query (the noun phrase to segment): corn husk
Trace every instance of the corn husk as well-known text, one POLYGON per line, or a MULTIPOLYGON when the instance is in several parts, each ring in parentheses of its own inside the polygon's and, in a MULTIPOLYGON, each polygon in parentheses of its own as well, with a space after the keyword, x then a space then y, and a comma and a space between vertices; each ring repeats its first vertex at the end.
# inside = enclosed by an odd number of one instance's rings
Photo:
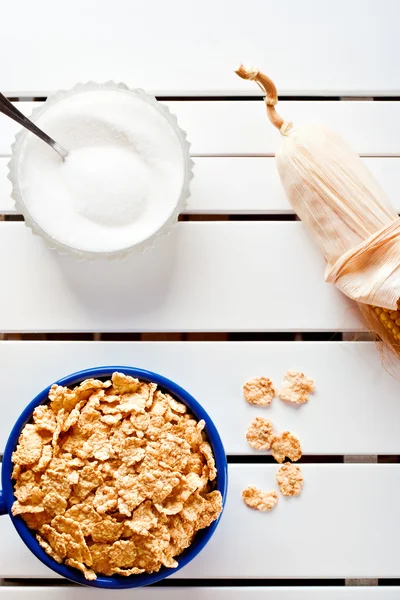
POLYGON ((379 307, 393 311, 397 309, 400 296, 400 220, 395 210, 360 158, 338 134, 324 127, 302 125, 298 126, 283 120, 275 110, 278 99, 275 85, 268 77, 254 69, 247 70, 242 65, 236 72, 241 78, 254 80, 266 93, 265 102, 269 119, 281 132, 284 140, 276 153, 277 168, 288 198, 295 211, 305 224, 324 256, 327 263, 325 277, 327 281, 333 283, 345 294, 358 303, 367 326, 398 353, 398 338, 383 323, 379 307))

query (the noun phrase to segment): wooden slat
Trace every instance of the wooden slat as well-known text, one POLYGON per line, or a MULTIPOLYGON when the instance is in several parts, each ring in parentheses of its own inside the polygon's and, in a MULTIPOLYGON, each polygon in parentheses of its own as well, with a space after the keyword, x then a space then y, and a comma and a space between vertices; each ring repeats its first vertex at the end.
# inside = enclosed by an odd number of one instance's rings
MULTIPOLYGON (((280 182, 274 158, 270 157, 197 157, 195 161, 195 177, 191 185, 191 194, 186 213, 191 214, 242 214, 288 214, 293 213, 280 182)), ((400 197, 398 193, 400 186, 400 158, 363 158, 363 161, 373 174, 399 212, 400 212, 400 197)), ((6 176, 8 158, 0 158, 0 214, 15 214, 14 204, 10 196, 12 186, 6 176)))
POLYGON ((5 25, 0 44, 1 55, 6 56, 12 47, 13 62, 2 67, 0 87, 13 95, 34 93, 42 95, 51 90, 72 86, 78 81, 113 79, 164 93, 215 94, 254 93, 250 85, 240 81, 232 72, 240 60, 257 63, 275 77, 283 93, 310 94, 391 94, 400 92, 399 77, 395 57, 399 54, 398 7, 396 0, 370 0, 367 4, 362 0, 337 0, 334 4, 312 0, 284 3, 271 0, 231 0, 228 13, 225 3, 205 0, 200 4, 186 3, 182 0, 171 0, 167 3, 151 2, 135 3, 128 0, 114 0, 111 11, 108 0, 71 1, 61 18, 52 0, 20 0, 6 4, 3 17, 5 25), (17 22, 20 28, 11 27, 17 22))
POLYGON ((42 240, 32 234, 23 223, 0 223, 0 272, 7 274, 0 298, 0 331, 140 331, 302 331, 307 330, 352 331, 361 327, 357 308, 332 285, 324 283, 324 261, 300 222, 224 222, 178 223, 173 235, 157 239, 155 247, 140 256, 130 255, 125 260, 110 262, 77 261, 74 257, 60 256, 46 248, 42 240))
MULTIPOLYGON (((252 154, 273 155, 282 141, 278 130, 272 127, 266 116, 264 102, 245 101, 239 102, 205 102, 167 102, 172 111, 176 113, 181 127, 187 131, 189 139, 192 143, 191 150, 193 154, 234 154, 239 155, 252 154)), ((360 155, 400 155, 400 102, 306 102, 279 102, 279 113, 286 119, 298 124, 320 123, 335 130, 345 138, 360 155)))
POLYGON ((130 365, 158 372, 178 382, 198 399, 213 419, 221 434, 226 452, 230 454, 259 454, 248 446, 244 434, 251 419, 258 415, 271 418, 278 431, 287 429, 296 433, 300 438, 304 454, 400 454, 400 437, 397 429, 400 418, 399 383, 386 372, 381 363, 379 354, 372 343, 233 342, 124 342, 6 342, 0 342, 0 388, 2 392, 0 396, 0 454, 17 417, 30 400, 41 390, 59 378, 82 369, 102 365, 130 365), (311 396, 308 404, 297 410, 276 398, 269 408, 256 408, 246 403, 242 397, 242 385, 251 377, 262 375, 270 377, 278 389, 281 385, 283 374, 287 369, 299 369, 316 380, 316 393, 311 396))
MULTIPOLYGON (((400 587, 377 587, 372 586, 354 587, 326 587, 320 586, 312 587, 308 586, 300 587, 249 587, 240 586, 236 587, 193 587, 189 588, 185 587, 148 588, 134 589, 135 600, 187 600, 189 595, 197 600, 249 600, 398 600, 400 592, 400 587)), ((19 587, 7 586, 0 589, 0 600, 70 600, 72 595, 74 600, 97 600, 99 596, 99 591, 91 588, 62 586, 56 587, 33 587, 23 586, 19 587)), ((132 599, 133 590, 118 590, 118 596, 121 600, 132 599)), ((101 590, 102 600, 114 600, 116 591, 108 590, 101 590)))
MULTIPOLYGON (((180 126, 187 131, 193 155, 273 155, 282 140, 280 134, 269 122, 265 113, 265 103, 261 101, 177 101, 165 102, 177 116, 180 126)), ((345 137, 359 154, 368 156, 391 155, 400 155, 400 102, 317 101, 279 102, 279 111, 283 117, 298 124, 311 123, 321 123, 332 128, 345 137)), ((4 116, 0 114, 0 155, 9 155, 12 141, 19 126, 4 116)), ((30 114, 35 102, 15 103, 26 114, 30 114)))
MULTIPOLYGON (((302 494, 299 498, 280 498, 274 512, 262 514, 245 506, 241 498, 241 490, 250 484, 266 489, 274 489, 278 465, 231 465, 229 471, 230 479, 226 511, 214 536, 202 553, 190 564, 183 568, 176 576, 182 578, 340 578, 348 577, 395 578, 400 576, 400 565, 397 552, 400 527, 398 516, 398 504, 400 465, 315 465, 307 464, 302 466, 305 482, 302 494)), ((39 562, 22 543, 8 517, 1 517, 0 522, 0 577, 52 577, 52 572, 39 562)))

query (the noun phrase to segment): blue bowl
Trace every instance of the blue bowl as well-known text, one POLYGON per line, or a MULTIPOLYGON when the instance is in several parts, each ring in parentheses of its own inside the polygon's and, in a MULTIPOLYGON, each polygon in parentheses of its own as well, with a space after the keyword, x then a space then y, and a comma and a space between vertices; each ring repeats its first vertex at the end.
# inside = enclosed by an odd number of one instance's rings
MULTIPOLYGON (((13 467, 11 457, 23 427, 31 420, 33 411, 35 407, 48 401, 49 386, 37 395, 24 410, 16 422, 7 441, 2 464, 2 491, 0 491, 0 515, 8 513, 19 535, 34 555, 53 571, 66 578, 80 584, 99 588, 118 589, 141 587, 157 582, 175 573, 190 562, 204 547, 212 536, 219 522, 220 517, 208 527, 198 532, 192 543, 178 558, 179 566, 174 569, 162 567, 159 572, 152 574, 131 575, 126 577, 117 575, 109 577, 99 575, 95 581, 89 581, 77 570, 58 563, 47 554, 39 545, 32 530, 30 530, 20 516, 14 517, 11 512, 12 505, 15 500, 11 476, 13 467)), ((221 492, 224 507, 227 493, 227 463, 222 441, 214 424, 204 409, 188 392, 172 381, 158 374, 148 371, 129 367, 119 366, 112 367, 108 366, 84 370, 70 375, 54 383, 63 386, 74 386, 88 378, 110 378, 113 372, 118 371, 144 381, 153 382, 186 405, 198 420, 202 419, 206 422, 205 430, 214 453, 216 465, 218 471, 216 488, 221 492)))

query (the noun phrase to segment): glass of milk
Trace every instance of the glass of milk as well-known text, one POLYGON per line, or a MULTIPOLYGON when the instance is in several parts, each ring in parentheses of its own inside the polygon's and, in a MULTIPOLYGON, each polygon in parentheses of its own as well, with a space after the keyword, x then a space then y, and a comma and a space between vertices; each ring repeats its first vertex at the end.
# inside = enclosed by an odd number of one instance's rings
POLYGON ((91 259, 99 257, 116 258, 133 250, 141 251, 152 244, 158 235, 168 232, 186 205, 193 166, 185 133, 179 127, 175 116, 153 97, 140 90, 132 90, 124 85, 111 83, 104 84, 81 84, 68 91, 62 91, 50 96, 44 104, 33 111, 31 118, 37 125, 67 149, 69 153, 65 161, 53 150, 31 133, 24 129, 17 134, 9 167, 9 177, 12 183, 12 195, 18 212, 22 213, 28 226, 44 238, 49 246, 57 251, 91 259))

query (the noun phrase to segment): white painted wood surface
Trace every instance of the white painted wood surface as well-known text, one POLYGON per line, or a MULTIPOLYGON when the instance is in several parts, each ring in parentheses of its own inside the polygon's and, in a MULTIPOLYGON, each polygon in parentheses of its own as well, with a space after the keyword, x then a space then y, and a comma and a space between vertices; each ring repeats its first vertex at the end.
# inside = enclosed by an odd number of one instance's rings
POLYGON ((266 68, 284 94, 393 94, 400 92, 400 83, 396 60, 400 50, 398 31, 398 5, 396 0, 337 0, 334 4, 312 0, 276 2, 272 0, 224 1, 204 0, 201 4, 179 0, 171 0, 167 3, 123 0, 114 0, 111 10, 109 0, 71 0, 61 14, 52 0, 20 0, 7 5, 0 45, 1 56, 8 56, 12 47, 13 60, 3 65, 0 80, 0 88, 10 94, 42 95, 51 90, 72 86, 79 81, 111 79, 169 94, 179 92, 187 94, 250 94, 255 92, 232 73, 240 60, 266 68))
POLYGON ((14 203, 11 198, 11 182, 8 180, 7 175, 8 172, 7 165, 9 158, 0 158, 0 214, 7 214, 15 212, 14 203))
MULTIPOLYGON (((305 480, 302 494, 297 498, 285 498, 281 496, 275 509, 267 514, 249 509, 242 501, 241 492, 247 485, 255 485, 264 489, 274 489, 278 465, 231 465, 229 469, 230 480, 226 508, 220 524, 208 545, 198 557, 175 575, 179 578, 286 578, 400 577, 400 565, 397 552, 400 533, 400 519, 394 518, 398 512, 398 467, 394 465, 382 465, 304 464, 302 468, 305 480)), ((23 544, 8 517, 0 517, 0 576, 13 578, 52 577, 52 572, 39 562, 23 544)))
POLYGON ((109 262, 77 261, 74 257, 60 256, 46 248, 42 239, 32 235, 23 223, 0 223, 0 271, 7 274, 7 282, 0 295, 0 332, 23 331, 269 331, 352 331, 361 327, 358 317, 358 309, 332 285, 324 283, 324 261, 300 222, 210 222, 202 223, 180 222, 171 235, 156 240, 155 246, 140 256, 130 255, 124 260, 109 262))
MULTIPOLYGON (((193 155, 273 155, 281 141, 280 133, 270 124, 266 115, 264 101, 257 101, 169 101, 165 103, 177 117, 180 125, 187 132, 193 155)), ((330 127, 343 136, 359 154, 366 156, 400 155, 400 102, 370 101, 291 101, 279 103, 279 113, 286 119, 298 124, 317 123, 330 127)), ((3 115, 0 115, 0 155, 10 155, 10 147, 19 126, 3 115)), ((30 115, 33 107, 40 103, 19 102, 15 105, 25 114, 30 115)))
MULTIPOLYGON (((293 213, 280 182, 274 158, 270 157, 195 157, 195 177, 191 184, 191 192, 186 213, 193 214, 288 214, 293 213)), ((400 158, 369 158, 362 159, 400 213, 400 158)), ((7 178, 7 169, 8 157, 0 158, 0 214, 14 214, 15 210, 11 195, 11 184, 7 178)))
MULTIPOLYGON (((188 596, 194 600, 398 600, 400 592, 400 587, 379 587, 375 586, 351 587, 324 587, 320 586, 312 587, 308 586, 300 587, 261 587, 193 587, 189 589, 184 587, 153 588, 149 587, 140 589, 118 591, 118 598, 122 600, 132 599, 133 593, 136 600, 187 600, 188 596)), ((52 587, 11 587, 0 588, 0 600, 71 600, 98 600, 100 593, 98 589, 78 587, 72 588, 68 586, 52 587)), ((116 596, 115 590, 101 590, 101 597, 105 600, 114 600, 116 596)))
POLYGON ((399 383, 386 372, 381 364, 379 355, 373 343, 305 342, 52 342, 20 342, 0 341, 0 406, 2 417, 0 423, 0 455, 15 420, 32 398, 44 388, 63 376, 85 368, 106 365, 136 366, 163 374, 183 386, 203 405, 217 426, 228 454, 259 454, 248 446, 244 435, 249 422, 256 416, 271 418, 277 431, 288 429, 299 436, 304 454, 400 454, 400 438, 399 434, 400 412, 399 383), (249 405, 242 397, 242 386, 250 378, 261 375, 269 376, 279 390, 284 372, 290 369, 299 369, 316 381, 316 392, 310 396, 309 403, 299 408, 287 405, 276 397, 269 408, 259 408, 249 405))

